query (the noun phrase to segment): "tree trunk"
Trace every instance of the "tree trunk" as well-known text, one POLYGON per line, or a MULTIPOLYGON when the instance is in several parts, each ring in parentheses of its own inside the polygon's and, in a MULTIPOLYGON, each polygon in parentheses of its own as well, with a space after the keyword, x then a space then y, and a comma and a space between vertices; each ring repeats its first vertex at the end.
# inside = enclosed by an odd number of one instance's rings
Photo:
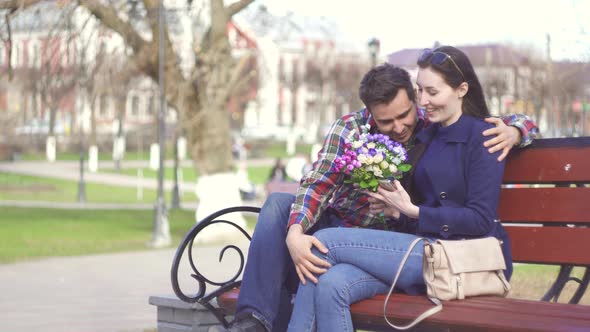
POLYGON ((231 140, 229 120, 229 115, 227 109, 221 105, 211 105, 207 106, 207 110, 202 111, 199 117, 200 121, 196 122, 192 131, 192 155, 200 174, 203 175, 209 175, 215 173, 223 173, 233 171, 233 162, 231 154, 231 140))

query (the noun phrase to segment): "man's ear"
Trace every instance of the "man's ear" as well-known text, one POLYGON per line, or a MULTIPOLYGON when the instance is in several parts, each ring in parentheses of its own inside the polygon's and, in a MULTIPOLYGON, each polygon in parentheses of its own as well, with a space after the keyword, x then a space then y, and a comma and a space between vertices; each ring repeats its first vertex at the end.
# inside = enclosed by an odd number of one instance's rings
POLYGON ((467 82, 462 82, 456 90, 459 98, 462 98, 467 94, 469 87, 467 82))

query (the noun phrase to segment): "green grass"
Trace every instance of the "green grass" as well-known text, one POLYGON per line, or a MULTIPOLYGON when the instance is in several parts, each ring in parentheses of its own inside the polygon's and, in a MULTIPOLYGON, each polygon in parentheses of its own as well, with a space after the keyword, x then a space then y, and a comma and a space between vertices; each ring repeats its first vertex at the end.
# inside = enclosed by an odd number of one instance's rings
MULTIPOLYGON (((272 166, 257 166, 255 167, 249 167, 247 171, 250 181, 255 184, 264 184, 268 178, 272 166)), ((192 167, 182 167, 182 181, 187 182, 196 182, 199 173, 192 167)), ((138 173, 138 168, 125 168, 120 170, 112 169, 103 169, 101 171, 137 177, 138 173)), ((153 170, 149 168, 142 168, 143 177, 157 179, 157 170, 153 170)), ((173 167, 167 167, 164 171, 164 180, 173 180, 173 167)))
MULTIPOLYGON (((82 210, 38 209, 5 207, 0 217, 0 227, 2 231, 0 237, 0 262, 8 262, 48 256, 65 256, 112 252, 137 250, 146 249, 151 236, 153 221, 153 210, 82 210)), ((194 223, 194 211, 186 210, 170 210, 169 218, 172 240, 177 244, 187 231, 194 223)))
MULTIPOLYGON (((276 158, 289 158, 286 149, 286 142, 274 142, 266 145, 261 149, 265 150, 260 154, 267 157, 276 158)), ((312 144, 298 143, 296 145, 296 154, 302 154, 307 156, 310 155, 312 144)))
MULTIPOLYGON (((77 202, 78 181, 73 181, 56 179, 23 175, 18 175, 0 172, 0 200, 48 201, 55 202, 77 202)), ((87 202, 92 203, 150 203, 155 202, 157 194, 155 190, 149 189, 143 189, 143 198, 137 201, 137 189, 128 187, 111 186, 107 185, 91 183, 85 184, 87 202)), ((195 193, 183 193, 181 200, 192 201, 196 200, 195 193)), ((166 200, 170 200, 170 193, 166 192, 166 200)))
MULTIPOLYGON (((0 217, 0 263, 4 263, 51 256, 67 256, 129 251, 144 250, 148 248, 147 244, 151 238, 153 222, 153 210, 79 210, 3 207, 0 217)), ((177 246, 179 242, 194 225, 194 211, 174 209, 169 211, 168 217, 173 247, 177 246)), ((255 216, 245 215, 248 226, 252 230, 256 222, 255 216)))
MULTIPOLYGON (((514 272, 511 280, 512 290, 509 297, 516 298, 534 300, 539 300, 546 292, 549 289, 558 273, 560 267, 549 265, 521 264, 514 265, 514 272)), ((574 292, 575 283, 570 282, 565 287, 560 298, 560 302, 567 302, 574 292)), ((579 303, 583 304, 590 305, 590 293, 586 292, 579 303)), ((575 268, 573 275, 581 279, 584 272, 582 268, 575 268)))

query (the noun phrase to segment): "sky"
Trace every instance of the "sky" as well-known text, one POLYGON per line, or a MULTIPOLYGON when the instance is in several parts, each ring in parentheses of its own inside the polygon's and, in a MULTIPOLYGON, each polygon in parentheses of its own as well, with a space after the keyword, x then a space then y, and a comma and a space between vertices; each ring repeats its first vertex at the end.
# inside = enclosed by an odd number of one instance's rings
POLYGON ((357 44, 364 46, 371 37, 377 37, 381 42, 381 56, 406 48, 424 48, 432 46, 435 41, 450 45, 479 44, 493 42, 505 42, 520 46, 537 48, 541 54, 545 55, 547 34, 551 35, 551 55, 554 60, 567 60, 590 61, 590 0, 418 0, 364 0, 360 1, 344 0, 257 0, 254 4, 264 4, 272 12, 279 15, 290 11, 307 16, 323 16, 336 22, 342 31, 357 44))

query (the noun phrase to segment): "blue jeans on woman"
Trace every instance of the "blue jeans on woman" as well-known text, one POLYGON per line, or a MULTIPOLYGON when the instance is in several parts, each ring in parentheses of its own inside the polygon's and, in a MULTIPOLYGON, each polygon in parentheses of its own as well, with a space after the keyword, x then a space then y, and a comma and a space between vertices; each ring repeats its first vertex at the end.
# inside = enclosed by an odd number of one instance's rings
MULTIPOLYGON (((314 249, 315 254, 331 263, 332 267, 318 278, 318 283, 307 282, 299 285, 288 330, 296 332, 311 331, 354 331, 350 313, 350 304, 380 294, 387 293, 392 282, 395 273, 409 246, 416 236, 409 234, 386 231, 348 228, 332 228, 319 231, 314 234, 330 251, 325 255, 314 249)), ((417 245, 409 256, 396 285, 396 290, 412 294, 425 293, 425 287, 422 275, 422 263, 423 249, 421 245, 417 245)))
MULTIPOLYGON (((284 193, 271 193, 261 209, 251 241, 237 304, 236 313, 250 313, 265 325, 268 331, 285 331, 291 314, 291 302, 292 296, 297 290, 299 280, 293 263, 286 245, 287 226, 291 207, 295 200, 295 195, 284 193)), ((325 212, 318 222, 316 228, 338 226, 340 220, 325 212)))

